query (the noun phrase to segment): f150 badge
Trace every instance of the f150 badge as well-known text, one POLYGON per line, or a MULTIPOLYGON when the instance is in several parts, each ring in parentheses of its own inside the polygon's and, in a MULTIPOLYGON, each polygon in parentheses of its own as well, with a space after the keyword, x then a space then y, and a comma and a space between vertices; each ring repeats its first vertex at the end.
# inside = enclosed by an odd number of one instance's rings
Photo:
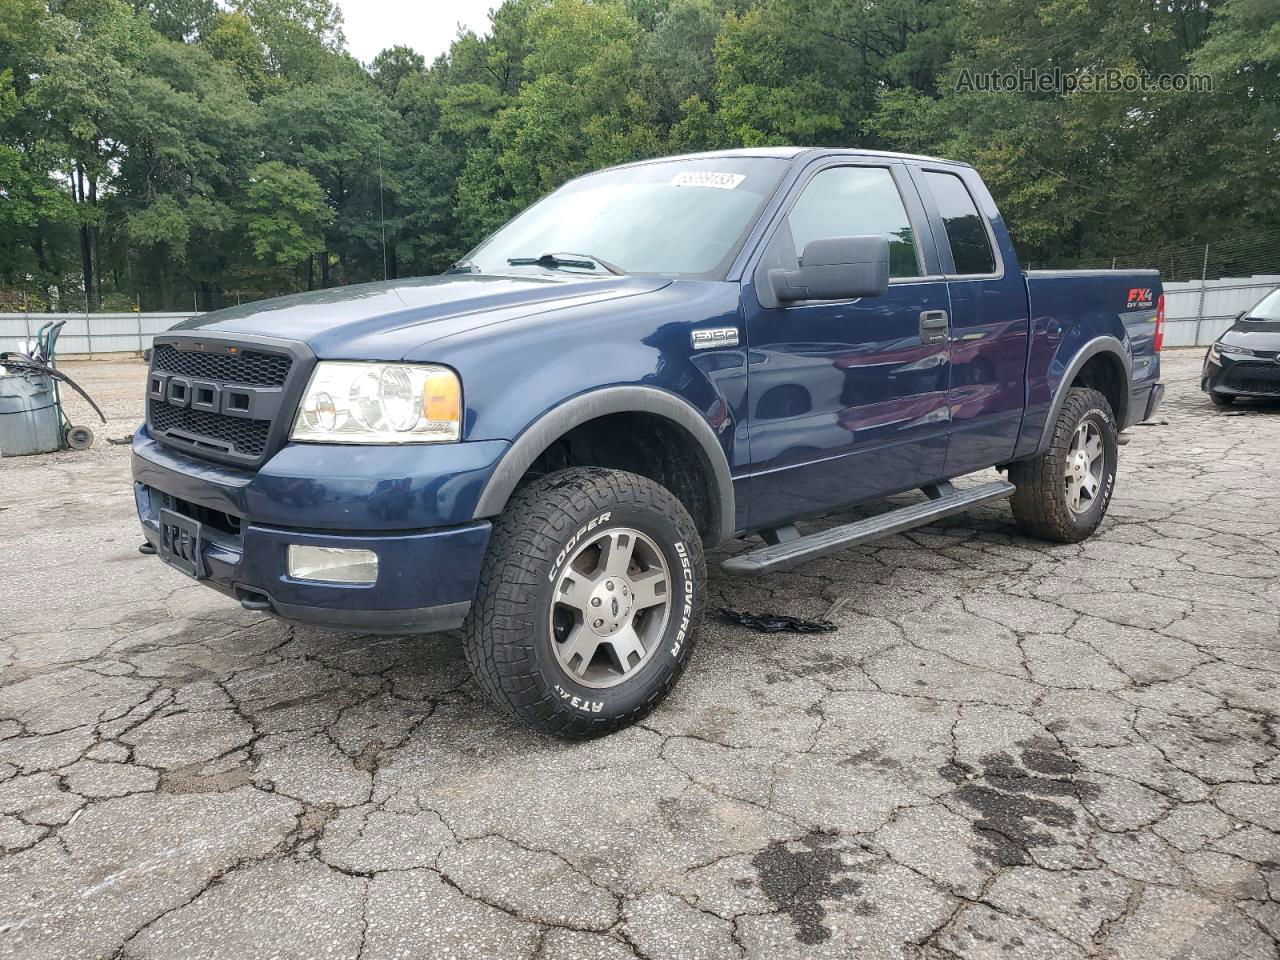
POLYGON ((722 328, 706 328, 693 330, 691 334, 692 346, 693 350, 699 350, 717 347, 730 347, 739 345, 739 334, 736 327, 726 327, 722 328))

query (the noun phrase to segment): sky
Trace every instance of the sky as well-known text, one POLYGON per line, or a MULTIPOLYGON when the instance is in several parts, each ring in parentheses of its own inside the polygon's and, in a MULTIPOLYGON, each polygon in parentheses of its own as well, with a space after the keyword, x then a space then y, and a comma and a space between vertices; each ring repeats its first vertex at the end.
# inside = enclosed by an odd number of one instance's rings
POLYGON ((459 24, 480 34, 487 30, 489 8, 499 6, 502 0, 337 0, 344 17, 344 31, 349 52, 363 63, 368 63, 382 50, 395 45, 405 45, 413 48, 423 55, 428 64, 438 55, 445 52, 456 35, 459 24))

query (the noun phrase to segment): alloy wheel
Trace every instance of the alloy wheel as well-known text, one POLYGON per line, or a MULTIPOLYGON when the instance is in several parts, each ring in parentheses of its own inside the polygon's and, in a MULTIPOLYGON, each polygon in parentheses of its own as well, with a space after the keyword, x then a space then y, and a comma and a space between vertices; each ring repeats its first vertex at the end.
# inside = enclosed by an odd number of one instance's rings
POLYGON ((1065 481, 1066 496, 1069 509, 1076 514, 1086 513, 1094 506, 1100 494, 1105 463, 1105 454, 1101 430, 1092 420, 1085 420, 1077 428, 1066 458, 1065 481))
POLYGON ((615 528, 604 531, 578 548, 559 577, 553 593, 550 625, 557 660, 566 673, 583 686, 603 688, 620 684, 640 670, 660 644, 671 610, 671 577, 665 557, 651 538, 632 528, 615 528))

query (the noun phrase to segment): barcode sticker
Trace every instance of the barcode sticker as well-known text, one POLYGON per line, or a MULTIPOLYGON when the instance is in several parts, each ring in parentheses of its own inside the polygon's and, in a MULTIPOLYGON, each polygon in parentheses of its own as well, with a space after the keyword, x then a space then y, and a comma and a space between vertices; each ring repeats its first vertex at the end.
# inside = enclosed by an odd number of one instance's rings
POLYGON ((735 188, 745 179, 745 175, 707 171, 690 171, 676 174, 669 183, 675 186, 685 186, 704 187, 731 190, 735 188))

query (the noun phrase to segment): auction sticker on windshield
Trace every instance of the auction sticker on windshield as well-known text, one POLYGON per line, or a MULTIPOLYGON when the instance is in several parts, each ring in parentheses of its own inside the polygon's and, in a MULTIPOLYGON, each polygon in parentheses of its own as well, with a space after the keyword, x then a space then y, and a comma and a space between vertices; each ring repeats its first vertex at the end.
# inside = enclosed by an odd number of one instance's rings
POLYGON ((707 187, 721 189, 734 189, 745 179, 745 175, 707 171, 687 171, 675 175, 670 182, 672 186, 684 186, 707 187))

